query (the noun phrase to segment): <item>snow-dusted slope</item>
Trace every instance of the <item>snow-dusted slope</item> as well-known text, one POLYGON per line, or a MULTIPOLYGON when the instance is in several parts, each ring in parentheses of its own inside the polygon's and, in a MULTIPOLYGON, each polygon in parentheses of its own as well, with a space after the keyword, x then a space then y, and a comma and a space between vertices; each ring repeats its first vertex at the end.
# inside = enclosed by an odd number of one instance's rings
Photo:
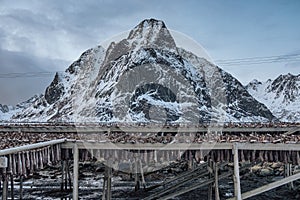
POLYGON ((151 122, 190 122, 194 123, 212 121, 250 121, 273 120, 274 116, 265 106, 254 99, 241 84, 238 80, 205 59, 197 57, 192 53, 176 47, 174 40, 163 22, 158 20, 150 19, 142 22, 131 31, 128 37, 117 43, 111 43, 107 50, 99 46, 88 50, 63 73, 57 73, 52 83, 47 87, 45 94, 36 99, 29 107, 14 115, 13 120, 28 121, 70 121, 81 122, 94 121, 151 122))
POLYGON ((20 103, 15 106, 5 105, 0 104, 0 122, 3 121, 10 121, 13 115, 14 115, 29 107, 31 107, 33 102, 34 102, 41 97, 37 95, 36 95, 25 101, 20 103))
POLYGON ((42 95, 34 101, 30 107, 28 107, 17 114, 13 116, 13 120, 22 121, 35 121, 39 122, 52 121, 73 121, 72 116, 77 107, 82 106, 82 97, 83 99, 85 94, 92 86, 93 82, 97 76, 100 67, 105 55, 105 50, 100 46, 96 47, 88 50, 83 53, 78 60, 73 63, 65 72, 61 73, 56 73, 55 77, 51 84, 47 87, 44 95, 42 95))
POLYGON ((287 74, 285 75, 281 75, 274 80, 270 80, 270 79, 265 82, 260 82, 256 80, 249 83, 246 87, 250 94, 254 96, 258 100, 266 105, 278 119, 282 121, 293 122, 300 122, 300 74, 298 75, 287 74))

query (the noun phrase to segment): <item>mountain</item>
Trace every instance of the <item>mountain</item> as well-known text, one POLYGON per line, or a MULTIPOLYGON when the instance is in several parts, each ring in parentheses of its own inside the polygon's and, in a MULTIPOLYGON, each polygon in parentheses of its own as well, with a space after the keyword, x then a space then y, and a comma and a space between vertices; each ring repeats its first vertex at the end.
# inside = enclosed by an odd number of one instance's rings
POLYGON ((289 73, 285 75, 281 75, 274 80, 269 79, 265 82, 262 82, 255 80, 249 83, 246 87, 249 93, 254 96, 257 100, 266 105, 279 120, 289 122, 299 122, 300 120, 300 75, 293 75, 289 73))
POLYGON ((24 102, 20 103, 15 106, 5 105, 0 104, 0 121, 9 121, 12 117, 14 115, 19 112, 20 112, 25 109, 31 106, 34 101, 39 97, 37 95, 30 98, 30 99, 24 102))
POLYGON ((42 122, 46 121, 99 122, 152 122, 156 123, 175 122, 187 122, 192 123, 234 121, 270 121, 275 119, 266 106, 252 97, 241 83, 231 75, 205 59, 197 56, 187 50, 177 47, 175 41, 164 23, 154 19, 148 19, 143 21, 132 30, 127 37, 117 43, 112 42, 106 50, 100 46, 90 49, 83 53, 77 61, 67 68, 65 72, 56 74, 53 81, 46 89, 45 93, 34 100, 31 105, 14 115, 12 119, 18 121, 37 121, 42 122))

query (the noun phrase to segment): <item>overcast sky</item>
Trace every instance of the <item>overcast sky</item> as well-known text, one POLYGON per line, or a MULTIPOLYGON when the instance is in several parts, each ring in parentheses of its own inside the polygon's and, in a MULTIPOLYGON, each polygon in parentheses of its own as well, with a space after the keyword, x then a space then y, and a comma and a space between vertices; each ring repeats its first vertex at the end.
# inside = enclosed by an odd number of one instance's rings
MULTIPOLYGON (((23 72, 61 71, 66 69, 71 62, 77 59, 84 50, 95 46, 114 35, 131 29, 145 18, 155 18, 163 20, 170 29, 186 34, 202 45, 210 55, 213 60, 271 56, 295 54, 300 54, 300 0, 257 0, 245 1, 217 0, 213 1, 187 0, 178 1, 174 0, 93 0, 87 1, 63 0, 0 0, 0 74, 23 72)), ((42 93, 53 77, 9 78, 0 77, 0 104, 14 104, 27 99, 37 93, 42 93)), ((255 78, 260 80, 273 79, 280 74, 292 73, 300 74, 300 63, 295 61, 266 64, 248 65, 219 66, 240 80, 244 84, 255 78)))

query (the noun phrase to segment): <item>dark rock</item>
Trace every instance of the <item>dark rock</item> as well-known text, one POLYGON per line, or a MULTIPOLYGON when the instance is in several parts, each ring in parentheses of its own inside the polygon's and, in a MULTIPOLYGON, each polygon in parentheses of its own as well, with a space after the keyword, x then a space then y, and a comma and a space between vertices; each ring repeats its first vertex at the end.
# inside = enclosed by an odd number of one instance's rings
POLYGON ((61 81, 58 73, 56 73, 56 74, 53 81, 51 83, 46 89, 45 94, 45 98, 47 102, 47 103, 52 104, 59 100, 64 93, 64 87, 61 81))

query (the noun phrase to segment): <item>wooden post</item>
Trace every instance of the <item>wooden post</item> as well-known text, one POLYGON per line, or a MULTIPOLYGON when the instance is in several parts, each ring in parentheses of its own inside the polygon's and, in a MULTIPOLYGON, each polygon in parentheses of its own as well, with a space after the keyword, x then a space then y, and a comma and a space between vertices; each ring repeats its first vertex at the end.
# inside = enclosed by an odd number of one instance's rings
POLYGON ((112 176, 112 170, 111 166, 112 165, 108 166, 108 172, 107 187, 107 200, 111 200, 111 193, 112 195, 111 190, 111 186, 112 180, 111 182, 112 176))
POLYGON ((102 196, 102 200, 105 200, 106 198, 106 191, 107 179, 108 175, 107 174, 107 166, 105 166, 105 173, 103 179, 103 187, 102 196))
POLYGON ((105 166, 105 172, 104 176, 103 185, 102 200, 110 200, 112 195, 111 194, 111 188, 112 180, 111 182, 112 176, 112 172, 111 163, 109 160, 105 166))
POLYGON ((79 170, 79 152, 77 144, 75 143, 73 147, 73 200, 78 200, 78 192, 79 186, 78 182, 79 170))
POLYGON ((68 165, 67 164, 67 160, 65 160, 64 163, 64 175, 65 173, 64 184, 65 186, 64 187, 66 191, 68 188, 68 176, 67 169, 68 165))
POLYGON ((2 196, 2 200, 7 200, 8 190, 8 181, 6 172, 6 168, 3 168, 3 183, 2 196))
MULTIPOLYGON (((210 160, 212 159, 208 160, 208 167, 209 175, 208 179, 211 179, 212 178, 213 168, 212 164, 212 160, 210 160)), ((208 200, 212 200, 212 197, 213 185, 211 182, 208 186, 208 200)))
POLYGON ((235 196, 236 200, 240 200, 242 199, 241 196, 240 178, 239 173, 239 162, 238 149, 237 144, 234 144, 233 146, 234 162, 234 182, 235 196))
MULTIPOLYGON (((288 164, 285 164, 285 177, 289 177, 289 176, 293 175, 292 166, 290 163, 286 163, 288 164)), ((287 185, 289 189, 289 190, 293 190, 294 189, 294 185, 293 182, 288 183, 287 185)))
POLYGON ((218 180, 219 182, 218 178, 219 180, 218 174, 218 170, 219 168, 218 163, 215 163, 214 169, 215 177, 215 200, 220 200, 219 191, 219 184, 218 180))

